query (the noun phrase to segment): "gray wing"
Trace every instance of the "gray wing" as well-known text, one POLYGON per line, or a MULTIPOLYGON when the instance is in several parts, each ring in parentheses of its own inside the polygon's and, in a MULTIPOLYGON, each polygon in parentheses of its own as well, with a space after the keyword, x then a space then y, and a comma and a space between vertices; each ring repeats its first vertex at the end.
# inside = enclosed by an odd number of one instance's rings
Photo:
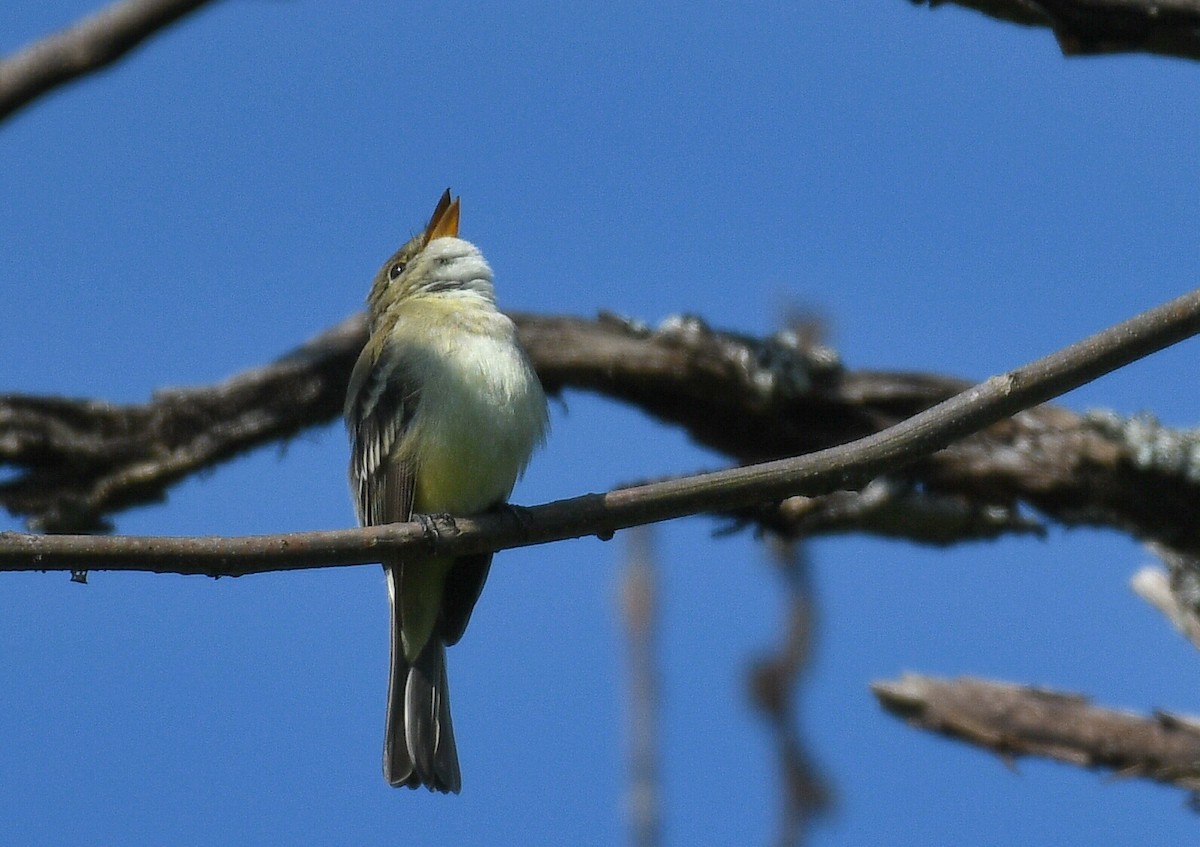
MULTIPOLYGON (((432 639, 414 665, 406 660, 402 646, 402 624, 398 599, 402 592, 404 566, 402 560, 383 561, 389 587, 391 643, 383 763, 384 776, 391 785, 416 788, 424 784, 438 791, 458 791, 461 782, 450 719, 443 646, 438 639, 432 639), (429 715, 423 722, 409 719, 413 716, 429 715)), ((415 464, 390 458, 394 449, 404 436, 418 402, 411 378, 406 381, 397 356, 386 344, 378 358, 369 343, 360 355, 351 376, 344 413, 351 444, 349 474, 361 525, 374 525, 411 519, 415 489, 415 464)))
POLYGON ((344 413, 351 444, 349 475, 360 525, 375 525, 411 519, 415 489, 416 466, 411 462, 391 459, 392 452, 403 437, 414 415, 419 398, 414 382, 406 377, 401 362, 392 347, 385 345, 377 358, 369 344, 361 353, 352 373, 344 413))
MULTIPOLYGON (((370 345, 361 353, 352 373, 345 410, 345 416, 351 439, 350 477, 360 524, 374 525, 411 520, 415 494, 416 465, 410 461, 397 461, 389 458, 394 447, 402 439, 415 412, 419 397, 414 380, 405 377, 402 360, 393 347, 385 345, 377 358, 370 345)), ((440 638, 446 645, 453 645, 462 637, 488 575, 493 554, 489 552, 457 559, 449 571, 443 593, 437 630, 440 638)), ((404 579, 402 562, 389 563, 389 578, 394 580, 393 596, 401 595, 404 579)))

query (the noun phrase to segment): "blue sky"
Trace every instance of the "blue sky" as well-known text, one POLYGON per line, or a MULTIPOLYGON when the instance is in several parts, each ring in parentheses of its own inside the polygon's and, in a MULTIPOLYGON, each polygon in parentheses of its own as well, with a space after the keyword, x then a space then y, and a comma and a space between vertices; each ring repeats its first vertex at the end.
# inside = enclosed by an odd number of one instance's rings
MULTIPOLYGON (((423 221, 447 184, 463 196, 463 231, 493 263, 502 307, 589 316, 604 308, 653 322, 683 310, 739 332, 769 333, 791 303, 819 310, 848 366, 924 370, 981 378, 1041 355, 1196 285, 1200 210, 1200 65, 1152 57, 1062 60, 1050 36, 945 7, 934 12, 897 0, 820 4, 609 4, 582 12, 567 4, 229 2, 192 17, 109 71, 51 96, 0 127, 0 249, 6 332, 0 334, 1 388, 142 402, 158 387, 207 383, 268 360, 359 308, 375 268, 423 221)), ((465 789, 457 799, 392 790, 380 778, 387 616, 382 572, 372 567, 219 580, 97 573, 84 588, 59 575, 0 575, 1 827, 15 844, 616 844, 624 837, 623 668, 615 599, 621 536, 503 553, 465 639, 449 656, 465 789)), ((1200 712, 1198 657, 1126 585, 1147 554, 1116 532, 1052 530, 1048 539, 973 545, 947 552, 857 537, 811 544, 822 630, 798 720, 838 797, 837 812, 814 831, 814 844, 1178 843, 1195 832, 1179 793, 1030 760, 1014 771, 981 753, 922 735, 879 713, 866 684, 907 671, 988 676, 1087 692, 1108 706, 1200 712)), ((774 833, 776 788, 767 735, 744 701, 744 668, 776 638, 782 601, 763 550, 746 535, 713 539, 713 521, 697 517, 661 526, 664 816, 668 844, 764 844, 774 833)), ((180 484, 165 504, 119 515, 121 533, 253 533, 351 526, 344 433, 334 424, 180 484)), ((724 463, 635 411, 574 392, 555 408, 552 438, 513 497, 529 504, 724 463)), ((1194 379, 1200 347, 1191 341, 1068 395, 1065 405, 1154 412, 1178 427, 1200 421, 1194 379)), ((0 52, 6 53, 95 9, 95 4, 12 2, 0 7, 0 52)))

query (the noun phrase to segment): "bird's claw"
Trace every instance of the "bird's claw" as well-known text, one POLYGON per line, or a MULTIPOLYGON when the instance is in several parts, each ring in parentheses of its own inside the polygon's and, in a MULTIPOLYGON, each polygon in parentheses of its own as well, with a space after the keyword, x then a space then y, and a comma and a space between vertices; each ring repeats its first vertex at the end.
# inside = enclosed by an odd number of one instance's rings
POLYGON ((458 532, 454 516, 447 513, 428 514, 417 513, 412 518, 422 526, 422 535, 428 542, 431 549, 435 550, 442 538, 444 533, 452 535, 458 532))

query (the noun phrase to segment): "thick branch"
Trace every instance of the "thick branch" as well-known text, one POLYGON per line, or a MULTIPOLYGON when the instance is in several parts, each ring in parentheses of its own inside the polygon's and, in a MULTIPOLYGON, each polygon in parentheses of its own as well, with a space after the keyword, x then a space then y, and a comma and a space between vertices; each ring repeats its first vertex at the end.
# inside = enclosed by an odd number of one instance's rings
POLYGON ((1200 720, 1163 713, 1145 716, 1095 707, 1085 697, 1018 685, 967 678, 948 680, 907 674, 898 681, 874 682, 871 687, 883 708, 912 725, 990 750, 1006 758, 1034 755, 1084 767, 1112 769, 1122 776, 1142 777, 1193 790, 1200 789, 1200 720))
POLYGON ((931 8, 950 2, 982 12, 994 18, 1024 25, 1049 27, 1053 32, 1064 55, 1089 55, 1134 52, 1143 52, 1200 60, 1200 0, 910 0, 915 4, 927 3, 931 8))
POLYGON ((453 556, 595 534, 606 536, 618 529, 699 513, 735 510, 796 495, 812 496, 860 486, 880 475, 897 470, 951 442, 1200 331, 1200 291, 1195 291, 1018 369, 990 379, 885 430, 857 441, 803 456, 588 495, 510 514, 487 516, 429 530, 413 523, 354 530, 234 539, 123 538, 3 535, 0 562, 9 569, 123 569, 224 574, 379 561, 382 551, 397 551, 422 544, 430 551, 453 556))
MULTIPOLYGON (((1125 425, 1042 405, 927 457, 860 495, 815 500, 794 498, 770 509, 757 504, 739 515, 789 535, 862 530, 940 544, 1038 528, 1016 510, 1025 501, 1057 521, 1113 526, 1181 550, 1200 551, 1200 490, 1195 469, 1170 457, 1190 456, 1188 436, 1136 421, 1125 425)), ((694 319, 675 319, 655 331, 623 321, 516 315, 523 338, 548 389, 584 388, 635 404, 663 420, 683 426, 701 443, 747 463, 818 450, 874 433, 955 394, 968 385, 956 379, 909 374, 842 371, 827 349, 800 346, 789 334, 762 340, 713 331, 694 319)), ((112 512, 164 498, 171 483, 232 456, 334 419, 340 412, 347 376, 366 335, 362 317, 353 317, 276 362, 215 385, 158 392, 149 404, 128 406, 28 396, 0 396, 0 464, 17 472, 0 485, 0 506, 29 517, 30 528, 59 532, 95 531, 112 512)))
MULTIPOLYGON (((738 514, 790 535, 862 530, 940 544, 1038 528, 1017 512, 1022 500, 1060 522, 1110 525, 1184 551, 1200 551, 1200 489, 1195 468, 1176 459, 1192 455, 1187 435, 1137 421, 1125 423, 1039 406, 931 455, 859 495, 787 500, 779 506, 757 506, 738 514)), ((966 388, 960 380, 911 374, 841 371, 828 349, 799 347, 789 335, 762 340, 712 331, 694 319, 673 320, 654 331, 619 320, 516 316, 524 341, 548 389, 583 388, 636 404, 662 420, 683 426, 700 442, 746 463, 818 450, 876 432, 966 388)), ((172 483, 236 454, 338 418, 350 368, 365 339, 365 324, 355 316, 282 359, 216 385, 158 392, 149 404, 135 406, 23 396, 0 396, 0 463, 18 472, 0 485, 0 506, 29 518, 30 528, 54 531, 91 531, 105 526, 109 513, 163 498, 172 483)))
POLYGON ((106 527, 105 514, 164 498, 167 487, 182 478, 252 448, 297 434, 303 429, 326 422, 340 413, 350 369, 365 340, 365 322, 361 316, 349 319, 273 363, 212 386, 158 391, 150 404, 121 406, 99 402, 23 396, 0 396, 0 464, 20 468, 24 472, 0 486, 0 503, 12 513, 30 516, 30 527, 49 531, 92 531, 106 527))
POLYGON ((206 4, 209 0, 122 0, 60 32, 41 40, 0 61, 0 122, 44 94, 66 83, 113 63, 150 36, 206 4))
POLYGON ((865 533, 941 546, 971 541, 990 540, 1006 535, 1033 535, 1044 538, 1047 529, 1041 521, 1023 514, 1016 503, 995 503, 962 494, 936 492, 918 486, 911 474, 903 471, 899 475, 878 477, 860 491, 841 491, 817 497, 793 496, 781 502, 763 505, 732 515, 739 524, 750 521, 783 537, 801 537, 838 534, 865 533))

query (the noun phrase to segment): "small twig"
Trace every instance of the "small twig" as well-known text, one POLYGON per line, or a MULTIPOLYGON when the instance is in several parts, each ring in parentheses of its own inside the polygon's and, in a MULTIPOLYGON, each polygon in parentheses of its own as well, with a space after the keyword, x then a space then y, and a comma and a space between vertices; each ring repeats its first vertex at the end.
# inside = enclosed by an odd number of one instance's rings
POLYGON ((1141 777, 1193 790, 1200 789, 1200 722, 1195 718, 1163 713, 1145 716, 1095 707, 1085 697, 1018 685, 968 678, 950 680, 907 674, 899 680, 873 683, 871 687, 883 708, 915 726, 993 751, 1006 759, 1032 754, 1083 767, 1111 769, 1122 777, 1141 777))
POLYGON ((396 552, 423 543, 440 554, 459 555, 591 535, 609 536, 619 529, 701 513, 730 511, 799 494, 809 496, 860 486, 880 475, 895 470, 960 438, 1200 331, 1200 291, 1195 291, 1013 371, 990 379, 888 429, 855 442, 803 456, 578 497, 526 510, 525 521, 509 513, 460 521, 433 540, 421 538, 421 524, 400 524, 351 530, 231 539, 190 539, 72 536, 33 536, 11 533, 0 538, 0 568, 12 570, 110 569, 232 574, 379 561, 381 551, 396 552))
POLYGON ((148 37, 206 4, 211 0, 121 0, 65 30, 34 43, 0 61, 0 122, 40 96, 74 79, 94 72, 116 61, 148 37))

